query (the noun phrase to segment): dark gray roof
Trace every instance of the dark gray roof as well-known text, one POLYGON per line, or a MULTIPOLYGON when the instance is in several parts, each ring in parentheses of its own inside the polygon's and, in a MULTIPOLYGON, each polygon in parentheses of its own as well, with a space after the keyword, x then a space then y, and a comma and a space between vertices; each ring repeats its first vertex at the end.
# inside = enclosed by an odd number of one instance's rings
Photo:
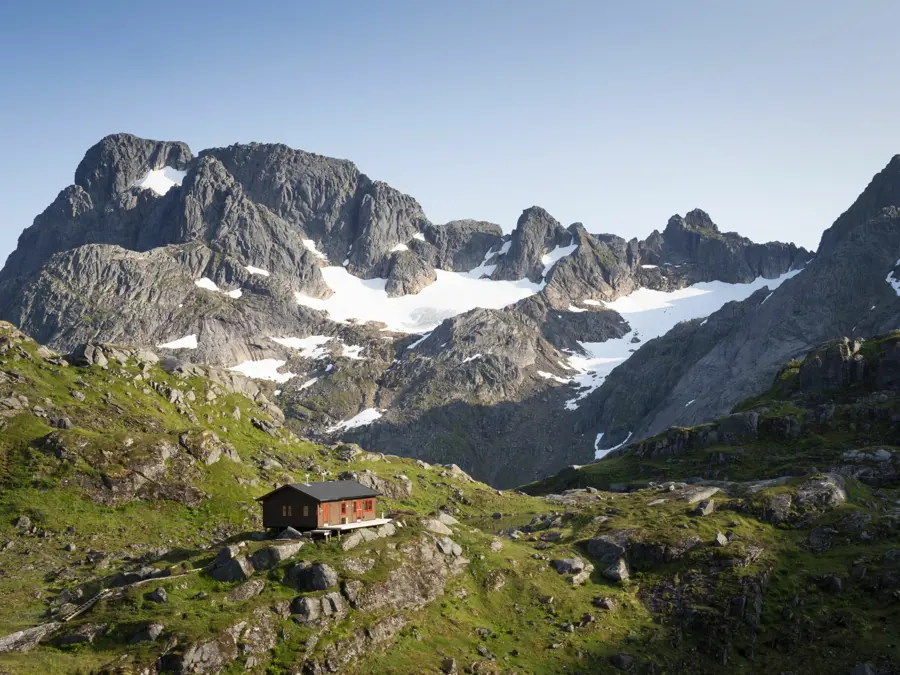
POLYGON ((287 484, 257 499, 265 499, 276 492, 289 487, 305 494, 319 502, 327 502, 348 499, 356 499, 378 497, 381 493, 352 480, 338 480, 306 484, 287 484))

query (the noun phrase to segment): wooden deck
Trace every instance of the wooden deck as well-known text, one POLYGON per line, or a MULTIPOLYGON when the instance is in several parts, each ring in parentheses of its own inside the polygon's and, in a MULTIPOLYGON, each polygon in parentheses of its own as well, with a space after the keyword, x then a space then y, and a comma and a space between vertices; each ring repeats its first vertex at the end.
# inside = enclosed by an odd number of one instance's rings
POLYGON ((325 525, 319 528, 312 530, 310 534, 315 534, 328 536, 335 533, 340 533, 368 527, 374 527, 383 525, 392 522, 392 518, 375 518, 377 519, 359 521, 350 523, 333 525, 325 525))

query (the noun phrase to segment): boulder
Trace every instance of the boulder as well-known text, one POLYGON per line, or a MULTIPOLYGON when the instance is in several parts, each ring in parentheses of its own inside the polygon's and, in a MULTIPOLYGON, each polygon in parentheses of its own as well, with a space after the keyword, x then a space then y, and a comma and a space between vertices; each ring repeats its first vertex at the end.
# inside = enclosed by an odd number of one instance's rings
POLYGON ((342 550, 348 551, 354 548, 364 541, 360 531, 357 531, 347 536, 342 538, 341 543, 342 550))
POLYGON ((250 580, 232 590, 226 597, 227 601, 235 603, 245 601, 260 594, 265 589, 265 581, 261 580, 250 580))
POLYGON ((151 623, 130 638, 129 642, 133 644, 144 642, 151 642, 156 640, 161 635, 164 630, 164 625, 156 623, 151 623))
POLYGON ((440 511, 437 516, 437 520, 444 524, 448 526, 458 525, 459 521, 454 517, 446 512, 440 511))
POLYGON ((322 603, 320 598, 314 597, 301 596, 294 599, 291 605, 291 611, 296 621, 303 623, 311 622, 316 620, 321 616, 322 610, 322 603))
POLYGON ((774 524, 779 524, 787 520, 790 515, 792 503, 792 496, 788 493, 779 493, 769 497, 763 509, 762 518, 767 522, 774 524))
POLYGON ((426 529, 436 534, 441 535, 449 536, 453 535, 453 531, 444 523, 437 519, 427 519, 423 524, 426 529))
POLYGON ((147 595, 147 599, 151 601, 159 604, 163 604, 168 602, 168 596, 167 592, 165 588, 159 587, 147 595))
POLYGON ((322 563, 311 564, 303 560, 285 573, 285 583, 301 591, 316 591, 325 590, 337 585, 339 581, 338 573, 329 565, 322 563))
POLYGON ((238 556, 244 548, 244 544, 229 544, 218 551, 213 563, 214 567, 225 563, 238 556))
POLYGON ((587 553, 601 563, 611 564, 624 557, 629 546, 628 531, 619 531, 608 534, 600 535, 589 540, 585 545, 585 549, 587 553))
POLYGON ((286 529, 282 530, 280 534, 278 535, 278 539, 283 540, 299 540, 303 538, 303 534, 291 527, 287 527, 286 529))
POLYGON ((392 523, 386 523, 382 525, 375 528, 375 533, 378 538, 383 538, 393 536, 396 532, 396 526, 392 523))
POLYGON ((585 570, 585 561, 580 558, 571 558, 569 559, 560 559, 552 560, 550 564, 559 574, 575 574, 585 570))
POLYGON ((590 565, 581 571, 567 578, 567 582, 574 586, 579 586, 585 583, 589 579, 591 571, 593 571, 593 566, 590 565))
POLYGON ((462 555, 462 550, 461 546, 448 537, 442 537, 437 539, 436 544, 439 551, 443 554, 448 556, 452 555, 458 557, 462 555))
POLYGON ((594 598, 592 602, 594 606, 608 611, 614 611, 618 608, 615 599, 604 596, 599 596, 594 598))
POLYGON ((710 515, 714 512, 715 508, 715 504, 714 500, 710 499, 707 499, 700 501, 694 511, 694 514, 698 516, 706 516, 710 515))
POLYGON ((322 596, 321 601, 322 611, 326 616, 334 614, 340 616, 346 612, 346 606, 340 593, 333 591, 322 596))
POLYGON ((244 555, 240 555, 225 562, 213 568, 210 575, 218 581, 227 582, 246 581, 251 577, 254 571, 254 567, 248 558, 244 555))
POLYGON ((60 628, 63 624, 59 622, 50 622, 38 626, 13 633, 0 638, 0 653, 15 651, 24 652, 32 650, 45 638, 60 628))
POLYGON ((251 563, 256 570, 267 570, 275 567, 282 562, 297 554, 303 546, 304 542, 297 542, 286 544, 278 544, 262 548, 253 553, 250 558, 251 563))
POLYGON ((728 540, 726 536, 721 532, 717 532, 717 533, 713 541, 713 545, 720 547, 724 547, 728 544, 728 540))
POLYGON ((797 491, 796 502, 797 506, 801 508, 828 509, 834 508, 845 502, 847 497, 843 479, 839 474, 828 474, 814 477, 804 483, 797 491))
POLYGON ((610 565, 602 571, 602 575, 606 578, 613 581, 623 581, 628 580, 630 576, 626 562, 623 558, 619 558, 617 561, 610 565))
POLYGON ((63 634, 59 639, 59 644, 62 646, 78 644, 92 644, 96 637, 103 635, 109 627, 105 624, 91 623, 85 623, 70 630, 63 634))

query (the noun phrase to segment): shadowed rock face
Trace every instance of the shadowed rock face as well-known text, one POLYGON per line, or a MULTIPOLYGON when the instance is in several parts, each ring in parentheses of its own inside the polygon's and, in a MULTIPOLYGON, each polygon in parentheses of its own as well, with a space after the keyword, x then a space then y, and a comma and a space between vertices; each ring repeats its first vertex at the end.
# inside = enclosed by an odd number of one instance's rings
POLYGON ((803 354, 817 344, 844 335, 881 334, 900 327, 900 298, 885 280, 900 255, 900 209, 891 206, 872 219, 855 225, 827 256, 819 256, 803 273, 784 282, 773 294, 761 290, 741 303, 730 303, 704 321, 696 320, 679 325, 663 337, 648 342, 626 363, 614 370, 585 406, 597 428, 606 431, 610 446, 622 441, 630 431, 636 440, 671 426, 690 426, 724 414, 745 397, 764 390, 783 363, 803 354))
MULTIPOLYGON (((361 173, 353 163, 295 150, 279 144, 247 144, 204 150, 195 158, 184 143, 151 141, 118 133, 91 147, 76 171, 75 181, 25 230, 0 276, 0 318, 12 320, 43 342, 63 351, 94 341, 153 346, 196 334, 199 348, 178 351, 180 359, 229 367, 249 360, 278 359, 297 377, 281 385, 283 402, 299 432, 331 437, 328 429, 370 407, 383 414, 375 424, 349 433, 378 449, 457 462, 477 476, 510 485, 591 457, 598 426, 658 416, 685 365, 667 366, 664 373, 651 368, 647 386, 636 389, 622 379, 614 396, 575 412, 563 408, 574 390, 561 382, 572 375, 563 363, 581 344, 621 337, 629 329, 619 315, 601 305, 643 287, 668 291, 701 281, 748 281, 760 275, 774 277, 804 264, 810 254, 789 244, 756 244, 733 233, 722 233, 708 215, 696 209, 642 241, 589 233, 578 223, 566 228, 539 206, 525 210, 508 236, 498 225, 472 219, 432 225, 415 199, 361 173), (324 313, 296 305, 295 292, 323 300, 331 295, 320 268, 343 264, 352 275, 382 283, 389 297, 417 294, 435 282, 439 272, 468 272, 476 268, 495 281, 531 282, 537 294, 501 310, 475 310, 446 320, 425 342, 409 351, 414 340, 379 330, 382 325, 337 324, 324 313), (185 172, 182 182, 161 195, 134 185, 151 171, 166 167, 185 172), (271 338, 315 336, 332 338, 319 358, 304 357, 271 338)), ((715 319, 721 331, 690 343, 690 363, 728 335, 727 322, 715 319)))

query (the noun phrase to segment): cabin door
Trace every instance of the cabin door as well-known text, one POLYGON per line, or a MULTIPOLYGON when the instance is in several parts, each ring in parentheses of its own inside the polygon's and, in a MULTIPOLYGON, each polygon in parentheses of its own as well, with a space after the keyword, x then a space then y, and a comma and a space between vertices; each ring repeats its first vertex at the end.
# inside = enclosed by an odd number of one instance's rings
POLYGON ((325 502, 322 506, 323 520, 323 525, 327 525, 329 522, 329 504, 325 502))
POLYGON ((354 503, 354 511, 356 520, 362 520, 362 502, 357 499, 354 503))

